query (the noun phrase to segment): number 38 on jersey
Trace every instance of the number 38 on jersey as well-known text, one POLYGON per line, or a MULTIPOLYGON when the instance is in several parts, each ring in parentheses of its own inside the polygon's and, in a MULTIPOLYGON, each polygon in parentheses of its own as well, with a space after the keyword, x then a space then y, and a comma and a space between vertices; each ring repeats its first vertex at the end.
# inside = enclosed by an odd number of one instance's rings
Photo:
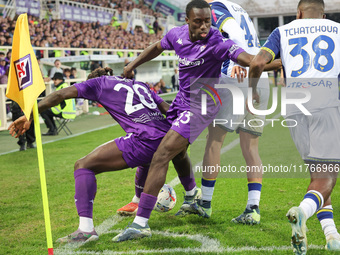
POLYGON ((304 73, 310 68, 313 68, 321 72, 328 72, 333 68, 334 64, 334 59, 332 55, 335 49, 335 44, 333 40, 329 37, 325 35, 320 35, 310 44, 307 37, 301 37, 289 39, 288 44, 294 46, 290 53, 290 55, 295 58, 298 57, 304 61, 299 61, 299 63, 302 63, 302 67, 296 70, 292 70, 291 77, 298 77, 304 73))

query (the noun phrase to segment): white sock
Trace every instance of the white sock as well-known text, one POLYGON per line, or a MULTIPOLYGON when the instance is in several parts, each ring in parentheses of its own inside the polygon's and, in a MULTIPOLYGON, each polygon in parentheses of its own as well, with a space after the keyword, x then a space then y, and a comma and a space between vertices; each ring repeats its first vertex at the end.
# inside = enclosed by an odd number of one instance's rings
POLYGON ((186 191, 186 196, 193 196, 195 193, 197 187, 195 186, 192 190, 186 191))
POLYGON ((143 227, 145 227, 148 222, 149 219, 147 218, 142 217, 138 216, 137 215, 134 219, 133 223, 135 223, 143 227))
POLYGON ((248 198, 247 205, 247 209, 250 209, 250 206, 255 205, 259 206, 260 201, 261 191, 257 190, 250 190, 252 191, 248 191, 248 198))
POLYGON ((133 203, 139 203, 140 199, 141 198, 138 198, 135 194, 132 200, 133 203))
POLYGON ((212 199, 212 198, 214 191, 214 187, 207 187, 202 185, 201 187, 202 193, 202 200, 207 201, 211 201, 212 199))
POLYGON ((326 241, 329 237, 330 236, 340 239, 340 235, 337 230, 335 224, 333 217, 333 210, 332 205, 327 205, 329 206, 325 206, 322 208, 317 212, 317 216, 320 222, 322 228, 324 232, 326 239, 326 241))
POLYGON ((91 218, 83 217, 79 217, 79 228, 81 231, 88 232, 92 232, 94 228, 93 219, 91 218))
POLYGON ((331 235, 335 237, 336 238, 340 238, 340 235, 337 230, 333 219, 323 219, 325 220, 321 220, 320 223, 324 232, 326 239, 331 235))
POLYGON ((311 198, 306 198, 307 195, 314 195, 314 197, 316 197, 318 196, 320 200, 320 208, 322 208, 323 204, 323 197, 321 193, 317 191, 313 190, 309 190, 311 191, 308 191, 303 200, 300 204, 299 206, 305 214, 306 215, 306 219, 310 218, 317 210, 319 210, 317 203, 311 198))

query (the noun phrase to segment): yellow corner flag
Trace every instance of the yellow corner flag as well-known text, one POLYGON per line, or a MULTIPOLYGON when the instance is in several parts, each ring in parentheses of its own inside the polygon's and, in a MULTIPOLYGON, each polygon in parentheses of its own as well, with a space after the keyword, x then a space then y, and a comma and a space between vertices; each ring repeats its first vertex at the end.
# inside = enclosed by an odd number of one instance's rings
POLYGON ((27 14, 21 14, 17 20, 13 38, 12 53, 8 78, 8 85, 7 87, 6 96, 19 104, 28 120, 34 103, 40 94, 45 90, 45 86, 39 66, 30 41, 30 35, 28 25, 27 14))
POLYGON ((46 234, 47 239, 48 255, 53 255, 53 246, 51 228, 47 192, 45 172, 42 147, 37 99, 40 94, 45 90, 45 85, 38 64, 35 54, 31 45, 28 25, 27 14, 21 14, 17 20, 13 38, 12 53, 9 72, 8 84, 6 94, 7 97, 17 102, 23 111, 28 120, 33 106, 33 111, 37 149, 40 177, 42 197, 44 213, 46 234))

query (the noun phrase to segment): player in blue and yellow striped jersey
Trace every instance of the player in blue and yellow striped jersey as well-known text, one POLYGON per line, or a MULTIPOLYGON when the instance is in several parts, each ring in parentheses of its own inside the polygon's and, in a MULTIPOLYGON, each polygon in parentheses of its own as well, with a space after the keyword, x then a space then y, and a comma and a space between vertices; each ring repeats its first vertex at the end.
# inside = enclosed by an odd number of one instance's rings
POLYGON ((311 181, 303 200, 298 207, 293 207, 288 211, 287 215, 292 227, 292 243, 295 254, 307 254, 306 221, 316 212, 326 236, 326 249, 340 251, 340 236, 334 224, 330 196, 337 179, 340 163, 340 133, 338 129, 340 125, 340 106, 338 84, 338 79, 340 72, 340 24, 326 19, 324 13, 324 0, 300 0, 298 6, 297 19, 286 25, 276 28, 272 33, 258 55, 254 58, 249 71, 249 84, 253 89, 253 99, 258 100, 258 94, 256 90, 257 81, 260 76, 265 65, 279 55, 281 56, 286 82, 286 94, 289 94, 289 99, 295 102, 300 101, 300 105, 287 104, 285 117, 295 121, 296 126, 290 128, 292 138, 302 158, 309 166, 311 181))
MULTIPOLYGON (((247 166, 259 171, 247 172, 248 184, 248 199, 246 208, 242 214, 232 219, 232 222, 252 225, 260 223, 260 212, 259 207, 262 185, 262 162, 258 150, 258 146, 259 138, 262 134, 263 128, 260 123, 265 120, 265 116, 253 115, 247 112, 241 115, 237 115, 233 114, 233 99, 230 91, 225 89, 220 89, 218 92, 221 98, 223 106, 215 119, 220 119, 227 120, 226 124, 210 125, 209 130, 203 163, 204 167, 220 165, 220 151, 227 133, 236 131, 240 136, 240 144, 247 166), (248 124, 253 123, 252 127, 248 124), (244 121, 244 125, 240 124, 244 121), (237 125, 230 123, 238 123, 237 125)), ((255 28, 247 12, 239 5, 226 0, 205 0, 210 4, 212 16, 212 25, 220 30, 223 36, 232 40, 250 54, 256 55, 260 49, 260 45, 255 28)), ((209 218, 212 212, 211 202, 218 172, 211 172, 207 171, 202 173, 202 198, 198 203, 200 215, 209 218)), ((248 85, 246 81, 240 82, 233 78, 233 68, 238 65, 229 59, 222 64, 222 83, 236 86, 242 90, 243 95, 247 95, 248 85)), ((262 74, 263 82, 259 85, 261 92, 261 103, 255 107, 261 110, 267 109, 269 94, 269 84, 267 72, 262 74)), ((272 64, 272 68, 281 68, 281 63, 277 61, 278 65, 272 64)))

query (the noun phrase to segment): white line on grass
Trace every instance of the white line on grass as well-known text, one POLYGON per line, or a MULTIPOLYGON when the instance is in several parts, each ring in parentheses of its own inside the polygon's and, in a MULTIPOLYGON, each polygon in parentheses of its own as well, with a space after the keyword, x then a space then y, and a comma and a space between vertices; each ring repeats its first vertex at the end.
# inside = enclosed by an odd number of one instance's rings
MULTIPOLYGON (((112 124, 97 128, 89 130, 75 134, 70 135, 65 137, 59 138, 52 140, 44 142, 41 144, 46 144, 50 143, 67 139, 79 136, 85 134, 95 131, 101 130, 106 128, 111 127, 118 125, 118 123, 113 123, 115 124, 112 124)), ((3 155, 15 152, 18 152, 18 149, 16 149, 11 151, 0 153, 0 156, 3 155)))

